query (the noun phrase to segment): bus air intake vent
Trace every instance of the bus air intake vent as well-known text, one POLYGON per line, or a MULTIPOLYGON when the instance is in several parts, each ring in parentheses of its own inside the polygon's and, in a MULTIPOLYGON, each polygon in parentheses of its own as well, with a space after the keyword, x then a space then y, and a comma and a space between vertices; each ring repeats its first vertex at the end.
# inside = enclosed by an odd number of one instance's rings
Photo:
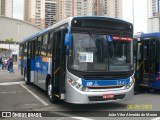
POLYGON ((122 84, 123 85, 116 85, 104 86, 87 86, 87 88, 92 89, 106 89, 119 88, 126 86, 122 84))

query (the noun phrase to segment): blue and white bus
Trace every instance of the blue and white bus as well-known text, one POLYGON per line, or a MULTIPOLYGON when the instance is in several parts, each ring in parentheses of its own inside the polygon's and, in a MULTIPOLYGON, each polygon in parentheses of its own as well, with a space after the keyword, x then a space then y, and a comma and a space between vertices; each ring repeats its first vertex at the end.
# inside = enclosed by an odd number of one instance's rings
POLYGON ((141 34, 140 37, 136 40, 134 42, 135 46, 136 67, 135 76, 136 82, 136 84, 135 82, 137 91, 142 91, 143 89, 141 88, 149 88, 157 90, 160 90, 160 51, 160 32, 151 32, 153 33, 149 33, 141 34))
POLYGON ((70 103, 81 104, 98 103, 102 103, 126 100, 129 100, 133 98, 134 86, 134 82, 133 51, 133 28, 132 24, 122 20, 106 17, 87 16, 83 17, 71 17, 64 20, 25 39, 21 41, 20 46, 21 74, 24 76, 26 84, 34 84, 45 90, 46 90, 50 101, 54 103, 59 100, 63 100, 70 103))

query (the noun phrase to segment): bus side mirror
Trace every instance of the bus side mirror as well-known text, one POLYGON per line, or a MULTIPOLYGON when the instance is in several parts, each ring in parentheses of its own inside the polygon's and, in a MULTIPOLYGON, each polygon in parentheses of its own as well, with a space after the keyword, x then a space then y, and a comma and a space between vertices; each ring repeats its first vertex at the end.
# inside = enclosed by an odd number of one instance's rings
POLYGON ((69 48, 71 44, 72 38, 72 34, 68 32, 67 34, 66 32, 64 44, 66 47, 66 54, 69 55, 69 48))
POLYGON ((65 41, 64 42, 65 46, 66 46, 70 47, 72 39, 72 34, 70 33, 66 33, 65 37, 65 41))

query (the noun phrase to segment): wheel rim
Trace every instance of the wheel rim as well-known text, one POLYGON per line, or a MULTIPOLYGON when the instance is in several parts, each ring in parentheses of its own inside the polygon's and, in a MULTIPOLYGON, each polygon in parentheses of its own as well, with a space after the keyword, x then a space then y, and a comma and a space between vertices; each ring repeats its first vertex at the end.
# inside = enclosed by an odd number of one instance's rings
POLYGON ((48 86, 48 95, 51 99, 52 96, 51 91, 52 91, 52 87, 51 82, 48 86))

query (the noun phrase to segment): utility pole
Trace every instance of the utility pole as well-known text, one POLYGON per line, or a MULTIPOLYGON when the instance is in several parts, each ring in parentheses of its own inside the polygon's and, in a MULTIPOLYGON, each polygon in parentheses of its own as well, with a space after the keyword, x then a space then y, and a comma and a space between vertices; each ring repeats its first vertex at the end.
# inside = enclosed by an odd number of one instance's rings
POLYGON ((133 25, 133 30, 134 28, 134 0, 132 0, 132 13, 133 25))

